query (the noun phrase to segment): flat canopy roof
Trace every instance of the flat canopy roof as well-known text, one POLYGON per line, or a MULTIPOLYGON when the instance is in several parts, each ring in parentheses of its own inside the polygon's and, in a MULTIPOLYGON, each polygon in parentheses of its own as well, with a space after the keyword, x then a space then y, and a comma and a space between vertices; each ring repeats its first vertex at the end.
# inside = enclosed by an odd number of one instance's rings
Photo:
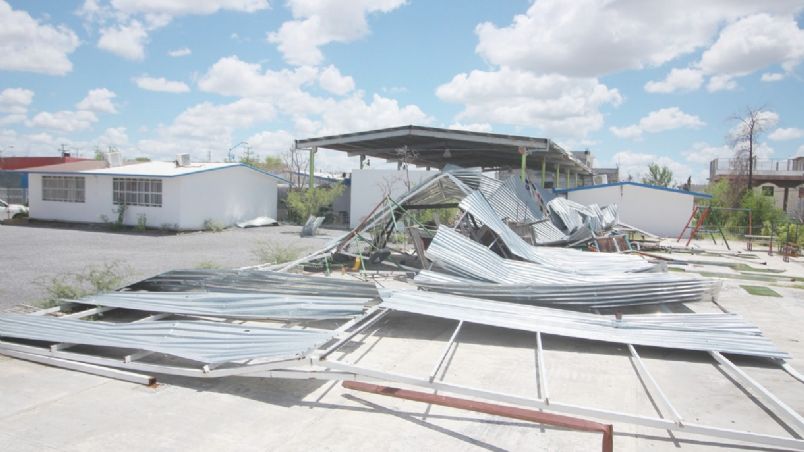
POLYGON ((543 158, 553 169, 557 163, 561 170, 570 169, 581 174, 592 174, 592 170, 573 155, 548 139, 409 125, 354 133, 295 140, 296 149, 323 148, 346 152, 351 156, 362 155, 394 161, 405 161, 413 165, 441 168, 448 164, 452 164, 464 167, 481 167, 487 169, 510 168, 519 168, 521 164, 519 148, 524 147, 528 150, 527 166, 532 169, 540 168, 543 158))

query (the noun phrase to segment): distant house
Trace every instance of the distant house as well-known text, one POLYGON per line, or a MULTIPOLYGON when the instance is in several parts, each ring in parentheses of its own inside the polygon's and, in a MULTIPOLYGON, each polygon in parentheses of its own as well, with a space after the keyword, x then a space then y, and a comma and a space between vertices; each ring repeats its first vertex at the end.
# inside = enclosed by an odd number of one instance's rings
MULTIPOLYGON (((755 159, 752 178, 753 189, 756 193, 771 198, 777 208, 781 209, 793 218, 800 219, 804 218, 804 156, 790 159, 755 159)), ((714 183, 723 179, 734 180, 739 179, 741 183, 747 183, 748 163, 746 159, 715 159, 710 162, 710 182, 714 183)))
POLYGON ((0 155, 0 199, 3 199, 10 203, 27 204, 28 182, 28 169, 67 163, 71 162, 92 161, 87 159, 72 157, 67 153, 59 157, 4 157, 0 155))
POLYGON ((707 194, 632 182, 620 182, 610 184, 594 185, 561 190, 555 192, 566 194, 568 199, 585 205, 594 204, 601 206, 612 204, 618 204, 619 221, 662 237, 676 237, 682 230, 692 214, 695 198, 712 198, 707 194))
POLYGON ((147 226, 186 230, 202 229, 208 221, 227 226, 260 216, 277 217, 277 183, 284 180, 272 174, 238 163, 188 163, 180 166, 175 162, 153 162, 95 169, 38 168, 29 172, 29 205, 31 219, 92 223, 117 220, 118 213, 123 205, 123 224, 134 225, 144 220, 147 226))

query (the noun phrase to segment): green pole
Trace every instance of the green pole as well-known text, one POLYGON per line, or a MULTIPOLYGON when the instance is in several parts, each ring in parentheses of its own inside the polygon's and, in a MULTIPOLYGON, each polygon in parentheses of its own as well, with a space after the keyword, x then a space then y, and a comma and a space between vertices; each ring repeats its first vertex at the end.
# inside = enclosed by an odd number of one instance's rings
POLYGON ((545 187, 546 171, 546 158, 542 158, 541 173, 541 183, 543 189, 545 187))
POLYGON ((570 187, 570 173, 571 175, 570 169, 567 169, 566 174, 566 183, 565 188, 569 189, 570 187))
POLYGON ((560 164, 556 163, 556 169, 554 181, 554 189, 559 189, 560 187, 560 164))
POLYGON ((519 147, 519 151, 521 155, 521 164, 520 177, 522 182, 524 183, 526 178, 526 165, 527 149, 523 147, 519 147))
POLYGON ((314 188, 314 181, 315 159, 315 155, 317 151, 317 147, 313 147, 310 149, 309 166, 310 164, 309 175, 309 188, 314 188))
POLYGON ((575 187, 578 187, 579 185, 579 177, 578 179, 579 174, 577 172, 575 175, 575 187))

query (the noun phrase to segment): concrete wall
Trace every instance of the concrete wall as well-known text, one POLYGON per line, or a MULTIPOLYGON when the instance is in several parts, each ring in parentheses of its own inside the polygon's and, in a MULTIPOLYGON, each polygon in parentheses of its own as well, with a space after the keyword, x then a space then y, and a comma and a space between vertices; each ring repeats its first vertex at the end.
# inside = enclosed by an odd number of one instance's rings
POLYGON ((223 225, 230 226, 237 222, 251 219, 261 216, 266 216, 276 219, 278 192, 276 179, 272 177, 242 166, 238 166, 219 170, 202 172, 181 177, 181 200, 180 229, 201 229, 207 219, 223 225))
POLYGON ((695 197, 687 194, 630 185, 617 185, 571 191, 567 193, 568 199, 584 204, 596 203, 602 207, 609 204, 616 203, 618 207, 620 221, 663 237, 677 237, 684 227, 692 212, 695 197))
MULTIPOLYGON (((801 190, 804 184, 800 184, 800 185, 788 188, 787 205, 786 213, 793 219, 798 219, 804 216, 804 198, 800 197, 801 190)), ((772 197, 775 207, 784 210, 785 204, 784 200, 785 188, 770 182, 766 182, 754 188, 755 194, 758 195, 762 195, 762 187, 773 187, 773 197, 772 197)))
POLYGON ((416 186, 423 180, 437 174, 433 171, 411 170, 407 171, 372 169, 353 170, 352 175, 350 203, 350 227, 355 228, 387 194, 395 198, 409 191, 407 181, 409 177, 411 188, 416 186))
MULTIPOLYGON (((261 216, 277 217, 277 188, 276 179, 245 167, 240 166, 170 178, 162 178, 162 207, 127 206, 123 224, 137 226, 140 215, 145 216, 147 226, 183 229, 202 229, 205 220, 209 219, 223 225, 229 226, 237 222, 261 216)), ((34 219, 89 223, 101 223, 104 215, 113 223, 117 218, 117 206, 113 204, 112 175, 78 175, 85 178, 85 203, 42 201, 42 174, 30 174, 29 199, 30 217, 34 219)))
MULTIPOLYGON (((72 202, 42 201, 42 174, 29 174, 29 199, 30 217, 34 219, 89 223, 98 223, 103 222, 103 216, 113 223, 117 218, 117 206, 113 204, 112 176, 100 175, 84 175, 70 174, 70 176, 79 176, 85 178, 85 203, 72 202)), ((177 179, 163 179, 163 207, 127 206, 124 217, 124 224, 131 225, 136 225, 140 214, 144 214, 147 220, 147 225, 157 227, 163 224, 179 224, 179 188, 177 179)))

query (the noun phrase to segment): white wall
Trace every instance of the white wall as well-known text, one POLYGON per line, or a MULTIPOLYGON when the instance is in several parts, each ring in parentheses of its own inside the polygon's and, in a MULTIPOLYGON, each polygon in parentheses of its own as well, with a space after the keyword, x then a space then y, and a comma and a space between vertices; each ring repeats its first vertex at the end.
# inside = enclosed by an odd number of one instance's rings
POLYGON ((182 182, 180 187, 181 209, 179 225, 181 229, 201 229, 207 219, 223 225, 230 226, 237 222, 243 221, 262 216, 277 218, 277 179, 243 166, 235 166, 213 171, 201 172, 177 178, 182 182))
POLYGON ((407 192, 408 188, 407 182, 409 178, 411 188, 416 186, 423 180, 435 175, 438 171, 407 170, 409 171, 373 169, 356 170, 352 171, 350 206, 350 227, 354 228, 365 218, 384 197, 390 193, 391 197, 395 198, 407 192))
MULTIPOLYGON (((162 227, 184 229, 202 229, 205 220, 209 219, 225 226, 260 216, 277 217, 277 184, 275 178, 241 166, 162 179, 162 207, 127 206, 124 218, 124 225, 138 225, 139 214, 145 215, 147 227, 162 227)), ((35 219, 91 223, 101 223, 103 214, 112 222, 117 220, 116 207, 113 203, 112 183, 113 175, 77 175, 85 178, 85 203, 42 201, 42 174, 29 174, 29 195, 30 217, 35 219)))
MULTIPOLYGON (((113 191, 112 182, 113 176, 103 175, 64 174, 63 175, 85 177, 85 203, 70 202, 42 201, 42 174, 29 174, 29 197, 30 217, 34 219, 89 223, 102 223, 104 214, 108 221, 115 222, 117 218, 117 206, 113 204, 113 191)), ((176 225, 179 221, 178 181, 174 179, 163 179, 163 207, 127 206, 124 217, 124 225, 136 225, 140 214, 144 214, 147 220, 147 226, 158 227, 164 224, 176 225)))
POLYGON ((694 205, 694 199, 692 195, 631 185, 616 185, 570 191, 567 195, 569 199, 586 205, 596 203, 602 207, 609 204, 617 203, 620 221, 663 237, 677 237, 689 219, 694 205))

